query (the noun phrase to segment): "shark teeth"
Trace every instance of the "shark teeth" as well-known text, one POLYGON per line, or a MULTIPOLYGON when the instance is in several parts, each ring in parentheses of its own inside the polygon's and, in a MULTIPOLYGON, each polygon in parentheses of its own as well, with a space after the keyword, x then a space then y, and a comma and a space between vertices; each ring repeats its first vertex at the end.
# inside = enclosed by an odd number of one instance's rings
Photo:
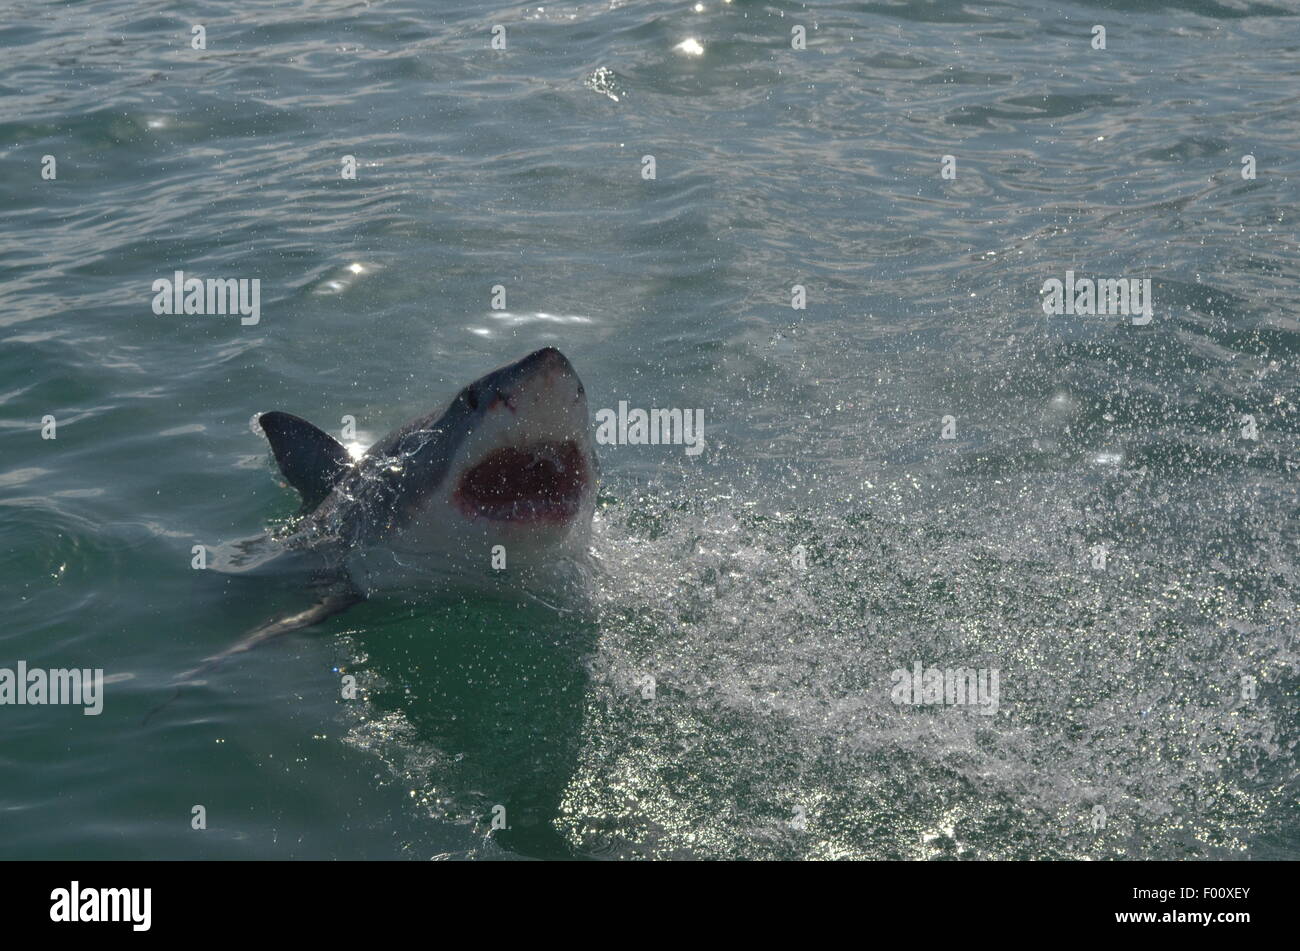
POLYGON ((569 520, 577 514, 588 485, 587 465, 580 448, 572 439, 561 442, 548 442, 494 450, 462 475, 454 496, 459 508, 470 517, 518 523, 569 520))

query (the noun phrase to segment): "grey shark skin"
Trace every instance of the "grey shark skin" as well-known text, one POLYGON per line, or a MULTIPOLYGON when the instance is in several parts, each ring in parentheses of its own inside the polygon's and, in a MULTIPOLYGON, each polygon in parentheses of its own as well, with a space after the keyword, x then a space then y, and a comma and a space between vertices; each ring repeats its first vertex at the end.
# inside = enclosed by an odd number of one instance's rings
POLYGON ((307 555, 321 593, 318 603, 299 614, 269 622, 183 679, 280 634, 316 624, 379 590, 415 589, 492 580, 494 548, 515 578, 557 579, 585 556, 594 510, 597 469, 585 391, 566 356, 548 346, 480 378, 462 389, 444 411, 417 418, 386 436, 355 460, 330 436, 300 418, 275 411, 257 417, 286 480, 302 494, 305 513, 288 536, 242 542, 238 557, 227 559, 223 570, 241 571, 286 556, 307 555))

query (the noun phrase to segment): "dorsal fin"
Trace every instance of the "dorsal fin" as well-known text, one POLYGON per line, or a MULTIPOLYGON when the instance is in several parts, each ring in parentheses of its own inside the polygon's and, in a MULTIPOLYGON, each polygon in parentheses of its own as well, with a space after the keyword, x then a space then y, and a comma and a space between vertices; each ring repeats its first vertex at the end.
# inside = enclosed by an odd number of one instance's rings
POLYGON ((269 442, 280 470, 286 479, 301 494, 305 510, 309 510, 315 507, 328 495, 351 461, 348 451, 331 436, 305 420, 287 413, 276 411, 260 414, 258 422, 269 442))

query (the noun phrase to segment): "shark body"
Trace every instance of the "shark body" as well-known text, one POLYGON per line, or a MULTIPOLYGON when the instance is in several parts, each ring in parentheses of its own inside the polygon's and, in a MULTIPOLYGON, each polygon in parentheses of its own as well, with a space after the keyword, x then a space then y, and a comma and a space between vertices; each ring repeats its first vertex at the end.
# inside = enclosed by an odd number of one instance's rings
POLYGON ((319 595, 316 603, 302 612, 267 623, 184 678, 188 678, 273 637, 319 623, 378 591, 409 589, 489 577, 503 558, 511 571, 547 579, 581 559, 587 548, 594 510, 597 468, 584 387, 566 356, 549 346, 485 375, 462 389, 445 410, 414 419, 371 446, 358 460, 342 444, 304 419, 282 412, 265 412, 257 417, 283 475, 303 498, 303 515, 289 534, 278 538, 264 536, 239 544, 221 559, 220 569, 239 573, 285 559, 306 559, 319 595))

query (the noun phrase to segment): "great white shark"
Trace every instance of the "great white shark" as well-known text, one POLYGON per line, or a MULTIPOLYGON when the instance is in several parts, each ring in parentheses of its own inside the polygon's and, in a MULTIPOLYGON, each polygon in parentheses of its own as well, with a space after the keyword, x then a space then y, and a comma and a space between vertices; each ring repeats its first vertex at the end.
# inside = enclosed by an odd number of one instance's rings
POLYGON ((357 459, 325 431, 294 415, 273 410, 255 417, 284 478, 302 497, 302 514, 286 534, 259 536, 219 551, 213 567, 230 573, 246 572, 289 561, 309 572, 318 598, 310 608, 263 624, 233 646, 181 676, 182 682, 273 637, 320 623, 378 591, 410 589, 486 580, 504 561, 513 577, 558 580, 569 566, 581 564, 588 545, 595 504, 597 468, 585 389, 566 356, 548 346, 483 376, 461 389, 446 409, 414 419, 382 438, 357 459))

